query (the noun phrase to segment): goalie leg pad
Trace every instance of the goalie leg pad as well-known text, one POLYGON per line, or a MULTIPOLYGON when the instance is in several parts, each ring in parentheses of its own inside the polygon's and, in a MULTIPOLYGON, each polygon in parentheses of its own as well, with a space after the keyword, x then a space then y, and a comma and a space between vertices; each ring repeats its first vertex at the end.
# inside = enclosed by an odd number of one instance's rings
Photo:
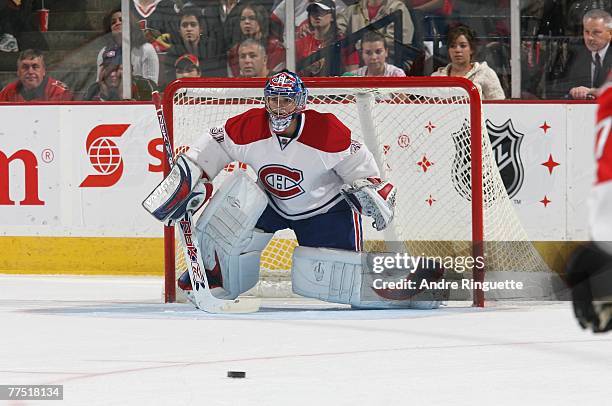
POLYGON ((198 242, 202 255, 204 266, 208 271, 221 272, 222 285, 223 289, 212 291, 215 296, 224 299, 233 299, 253 287, 259 279, 259 264, 261 252, 274 234, 264 233, 254 227, 269 202, 265 194, 247 175, 238 171, 228 178, 214 195, 198 220, 196 226, 198 242))
POLYGON ((368 254, 345 250, 303 247, 297 246, 293 254, 291 275, 293 292, 299 295, 335 303, 348 304, 358 308, 373 309, 407 308, 420 309, 434 309, 440 306, 441 301, 433 296, 429 300, 420 295, 418 299, 411 297, 407 299, 389 299, 376 292, 371 285, 367 274, 372 271, 364 270, 365 256, 368 254))

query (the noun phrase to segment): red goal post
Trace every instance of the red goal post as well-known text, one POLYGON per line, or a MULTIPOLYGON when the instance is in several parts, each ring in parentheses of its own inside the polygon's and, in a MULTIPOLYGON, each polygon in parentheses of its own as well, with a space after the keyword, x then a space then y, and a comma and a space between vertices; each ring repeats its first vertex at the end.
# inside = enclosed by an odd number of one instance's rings
MULTIPOLYGON (((469 166, 462 179, 469 184, 467 192, 463 191, 465 201, 469 202, 470 217, 468 221, 471 226, 468 237, 456 237, 462 239, 470 238, 472 257, 482 257, 484 248, 485 228, 483 202, 483 133, 480 95, 473 83, 467 79, 454 77, 341 77, 337 78, 305 78, 304 83, 310 93, 307 108, 320 109, 329 109, 333 112, 348 110, 355 104, 355 112, 346 113, 348 118, 338 117, 355 132, 372 133, 372 138, 364 140, 379 162, 383 177, 387 177, 387 168, 397 172, 391 180, 401 190, 413 187, 410 177, 412 167, 402 175, 400 167, 394 168, 386 162, 389 144, 380 135, 395 131, 394 136, 400 133, 411 140, 426 130, 411 126, 411 122, 425 123, 421 109, 431 115, 429 125, 435 129, 442 125, 435 122, 444 119, 450 105, 459 104, 465 118, 450 117, 448 126, 455 124, 470 136, 462 144, 469 161, 463 163, 463 167, 469 166), (359 105, 360 99, 365 99, 364 105, 381 103, 381 111, 388 115, 388 121, 393 121, 394 130, 376 128, 379 112, 364 112, 364 107, 359 105), (372 115, 370 126, 363 116, 372 115), (409 112, 412 106, 418 111, 414 114, 409 112)), ((265 79, 183 78, 170 83, 163 93, 164 113, 174 150, 191 144, 199 134, 206 134, 207 127, 223 125, 224 121, 244 109, 262 106, 261 101, 265 79)), ((166 226, 164 231, 165 277, 164 298, 166 302, 174 302, 176 298, 177 258, 174 229, 166 226)), ((447 194, 462 188, 449 179, 447 184, 441 183, 435 187, 447 194)), ((475 290, 472 302, 477 306, 484 306, 484 296, 482 290, 475 290)), ((475 267, 473 277, 475 281, 484 281, 484 269, 475 267)), ((447 140, 439 144, 439 149, 448 149, 451 155, 453 143, 447 140)), ((409 215, 397 215, 394 222, 412 222, 409 215)), ((423 156, 422 168, 426 172, 429 164, 434 165, 432 172, 438 168, 423 156)), ((404 202, 399 198, 397 204, 401 212, 408 212, 404 202)), ((164 175, 168 174, 169 168, 164 164, 164 175)), ((457 167, 449 171, 456 177, 457 167)), ((429 194, 430 204, 437 201, 429 194)), ((427 217, 418 210, 417 214, 427 217)), ((394 158, 398 163, 404 160, 394 158)))

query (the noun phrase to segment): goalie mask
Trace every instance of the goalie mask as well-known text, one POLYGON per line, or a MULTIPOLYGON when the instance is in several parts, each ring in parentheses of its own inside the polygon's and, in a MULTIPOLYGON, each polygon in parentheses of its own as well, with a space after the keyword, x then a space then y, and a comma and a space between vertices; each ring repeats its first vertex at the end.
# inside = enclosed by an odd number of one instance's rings
POLYGON ((272 130, 276 133, 281 133, 287 129, 293 119, 305 109, 308 92, 299 76, 292 72, 285 70, 272 76, 265 85, 264 92, 264 96, 266 109, 269 114, 272 130))

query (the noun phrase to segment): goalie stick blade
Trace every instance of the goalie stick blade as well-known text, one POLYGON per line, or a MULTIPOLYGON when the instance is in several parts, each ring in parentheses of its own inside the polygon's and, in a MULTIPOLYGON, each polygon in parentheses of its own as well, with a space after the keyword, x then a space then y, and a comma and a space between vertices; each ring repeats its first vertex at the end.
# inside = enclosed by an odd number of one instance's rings
POLYGON ((215 300, 208 303, 208 309, 200 309, 210 313, 220 314, 225 313, 241 314, 257 312, 260 308, 261 302, 261 298, 239 298, 232 300, 225 300, 219 299, 213 296, 215 300))
POLYGON ((182 220, 175 225, 179 227, 179 234, 192 285, 192 292, 196 308, 211 313, 250 313, 258 311, 260 306, 260 299, 247 300, 238 298, 233 300, 226 300, 217 298, 212 294, 206 274, 201 255, 196 243, 198 241, 193 223, 191 212, 188 211, 182 220))

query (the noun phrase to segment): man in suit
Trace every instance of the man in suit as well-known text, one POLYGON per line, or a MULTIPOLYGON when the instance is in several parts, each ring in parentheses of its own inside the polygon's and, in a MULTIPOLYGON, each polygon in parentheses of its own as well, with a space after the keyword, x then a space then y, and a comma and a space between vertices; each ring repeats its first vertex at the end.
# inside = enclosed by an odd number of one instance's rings
POLYGON ((575 57, 573 63, 569 69, 564 94, 574 99, 579 99, 596 98, 597 90, 605 82, 612 64, 612 50, 610 50, 610 42, 612 38, 612 18, 608 12, 598 9, 593 9, 584 14, 583 20, 583 36, 585 47, 580 50, 575 57))

